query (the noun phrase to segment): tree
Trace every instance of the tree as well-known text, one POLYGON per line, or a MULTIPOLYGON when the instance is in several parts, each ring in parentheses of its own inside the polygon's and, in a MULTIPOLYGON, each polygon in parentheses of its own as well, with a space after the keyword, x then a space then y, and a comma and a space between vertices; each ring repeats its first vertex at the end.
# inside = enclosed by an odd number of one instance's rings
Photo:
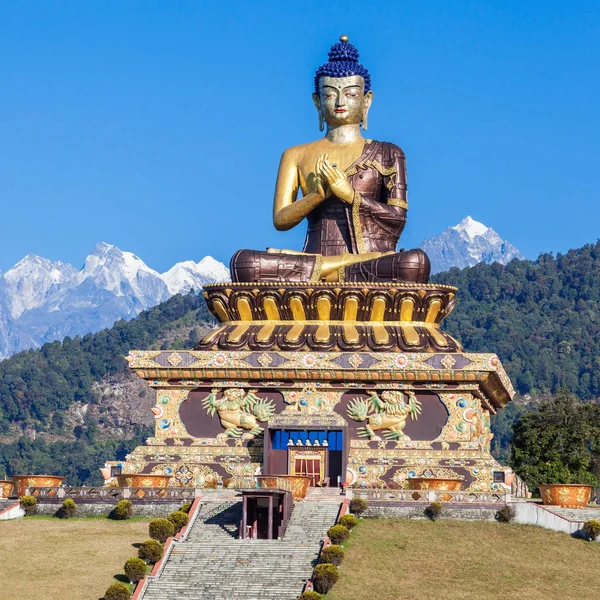
POLYGON ((562 388, 552 400, 543 402, 534 410, 523 414, 515 425, 512 449, 511 464, 517 474, 524 479, 531 489, 543 483, 586 483, 598 486, 598 468, 600 461, 600 403, 581 404, 570 391, 562 388))

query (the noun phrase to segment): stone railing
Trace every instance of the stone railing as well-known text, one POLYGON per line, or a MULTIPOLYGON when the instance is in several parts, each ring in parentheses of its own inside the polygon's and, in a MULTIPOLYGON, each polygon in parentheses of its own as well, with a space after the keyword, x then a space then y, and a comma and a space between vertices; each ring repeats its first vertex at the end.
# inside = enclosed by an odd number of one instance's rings
POLYGON ((293 492, 292 481, 288 479, 274 476, 260 476, 258 477, 238 477, 234 479, 234 485, 235 489, 250 489, 254 488, 267 489, 275 489, 288 492, 293 492))
POLYGON ((368 502, 415 503, 436 502, 463 504, 504 504, 510 501, 511 497, 510 493, 506 492, 482 492, 431 490, 408 490, 402 489, 398 490, 388 489, 362 489, 352 488, 352 497, 364 499, 368 502))
POLYGON ((527 485, 518 475, 514 474, 513 480, 511 484, 511 492, 513 496, 523 498, 530 498, 531 496, 527 485))
POLYGON ((26 490, 28 495, 33 495, 39 500, 63 500, 68 498, 82 502, 115 501, 126 499, 133 500, 172 501, 193 501, 195 497, 199 496, 202 490, 188 487, 139 488, 129 487, 74 487, 31 487, 26 490))

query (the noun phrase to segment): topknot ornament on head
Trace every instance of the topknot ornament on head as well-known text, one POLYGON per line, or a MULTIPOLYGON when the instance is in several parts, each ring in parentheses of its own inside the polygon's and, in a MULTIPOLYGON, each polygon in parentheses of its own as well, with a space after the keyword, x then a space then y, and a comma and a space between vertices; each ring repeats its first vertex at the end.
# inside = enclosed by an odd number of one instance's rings
POLYGON ((333 45, 328 54, 329 60, 316 71, 315 80, 315 91, 319 94, 319 81, 322 76, 337 77, 362 76, 364 80, 364 94, 370 90, 370 76, 366 68, 358 62, 359 54, 355 46, 349 42, 346 35, 340 36, 340 42, 333 45))

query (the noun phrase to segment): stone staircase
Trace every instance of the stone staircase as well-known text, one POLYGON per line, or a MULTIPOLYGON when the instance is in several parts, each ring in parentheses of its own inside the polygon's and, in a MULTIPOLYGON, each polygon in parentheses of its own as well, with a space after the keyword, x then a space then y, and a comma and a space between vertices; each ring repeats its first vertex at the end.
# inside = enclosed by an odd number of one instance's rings
POLYGON ((208 503, 202 507, 186 541, 175 546, 159 578, 150 582, 143 596, 145 600, 296 600, 302 591, 305 583, 312 573, 321 546, 320 542, 326 535, 327 530, 335 523, 341 504, 339 496, 337 501, 309 502, 295 503, 284 537, 279 540, 237 540, 237 530, 241 518, 242 502, 208 503))
POLYGON ((600 506, 587 505, 589 506, 585 508, 575 509, 564 508, 556 506, 542 506, 543 509, 553 513, 569 521, 582 523, 589 520, 600 520, 600 506))
POLYGON ((321 502, 325 501, 330 502, 342 502, 343 498, 341 489, 337 487, 310 487, 306 496, 305 501, 312 502, 321 502))
POLYGON ((18 502, 18 499, 8 499, 0 498, 0 512, 8 508, 18 502))

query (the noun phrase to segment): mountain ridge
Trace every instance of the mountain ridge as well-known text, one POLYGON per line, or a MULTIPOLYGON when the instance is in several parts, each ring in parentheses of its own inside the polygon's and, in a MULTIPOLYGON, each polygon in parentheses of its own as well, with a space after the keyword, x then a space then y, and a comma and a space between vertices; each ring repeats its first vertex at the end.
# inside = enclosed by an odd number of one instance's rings
POLYGON ((229 272, 225 265, 207 255, 198 262, 190 261, 179 262, 162 274, 146 265, 137 255, 101 241, 86 258, 83 267, 78 270, 70 264, 51 260, 29 253, 13 267, 0 276, 0 360, 24 349, 39 347, 47 342, 98 331, 110 326, 121 318, 129 319, 177 294, 201 289, 205 284, 229 280, 229 272))

